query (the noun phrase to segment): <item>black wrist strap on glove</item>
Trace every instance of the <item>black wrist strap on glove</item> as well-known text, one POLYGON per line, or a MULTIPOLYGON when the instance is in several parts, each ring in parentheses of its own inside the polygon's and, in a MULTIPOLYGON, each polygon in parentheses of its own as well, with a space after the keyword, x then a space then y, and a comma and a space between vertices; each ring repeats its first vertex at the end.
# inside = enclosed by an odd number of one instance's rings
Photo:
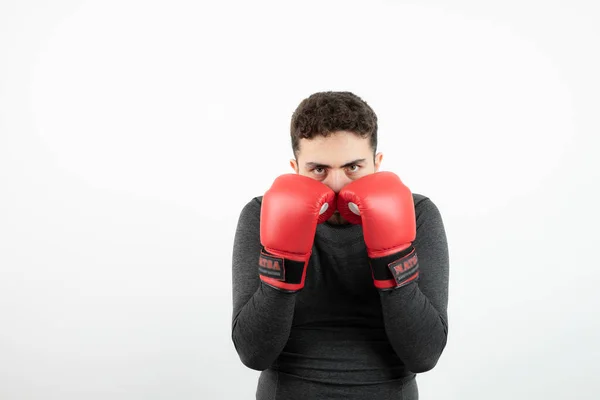
POLYGON ((301 283, 305 264, 303 261, 295 261, 274 255, 270 253, 261 245, 261 251, 258 262, 258 271, 261 276, 270 278, 283 282, 281 283, 296 284, 301 283))
POLYGON ((414 246, 410 247, 400 252, 379 258, 374 258, 370 259, 370 263, 376 287, 381 290, 389 290, 401 287, 419 279, 419 269, 418 258, 414 246))

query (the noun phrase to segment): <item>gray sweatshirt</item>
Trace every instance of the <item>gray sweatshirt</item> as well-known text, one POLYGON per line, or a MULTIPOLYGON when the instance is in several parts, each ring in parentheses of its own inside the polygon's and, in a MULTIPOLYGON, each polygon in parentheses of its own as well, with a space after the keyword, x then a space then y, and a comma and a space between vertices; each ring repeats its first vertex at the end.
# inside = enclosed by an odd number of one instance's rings
POLYGON ((318 225, 306 274, 305 287, 297 293, 286 293, 262 283, 258 274, 258 258, 261 249, 260 232, 261 197, 256 197, 246 204, 240 215, 233 245, 233 292, 232 341, 243 365, 261 372, 256 393, 256 399, 279 400, 333 398, 364 399, 380 398, 417 399, 416 374, 430 370, 435 366, 446 344, 448 332, 447 306, 448 302, 449 256, 446 234, 439 210, 429 198, 419 194, 413 194, 416 215, 417 231, 414 246, 418 255, 420 275, 419 280, 392 291, 379 291, 374 287, 363 237, 362 225, 318 225))

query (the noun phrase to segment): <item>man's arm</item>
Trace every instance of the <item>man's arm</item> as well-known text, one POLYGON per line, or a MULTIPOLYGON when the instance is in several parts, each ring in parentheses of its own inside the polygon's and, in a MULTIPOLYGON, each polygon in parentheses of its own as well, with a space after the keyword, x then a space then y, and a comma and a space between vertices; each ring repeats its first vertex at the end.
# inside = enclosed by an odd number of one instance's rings
POLYGON ((373 278, 374 285, 379 289, 386 332, 391 345, 410 371, 417 373, 432 369, 436 364, 445 346, 447 337, 447 310, 449 257, 446 236, 440 213, 432 201, 420 195, 414 196, 397 175, 391 172, 377 172, 354 181, 343 188, 338 195, 338 208, 343 217, 353 223, 361 223, 373 278))
POLYGON ((265 370, 274 362, 285 346, 290 334, 297 292, 303 289, 317 224, 326 221, 332 214, 335 208, 335 193, 327 186, 313 179, 296 174, 285 174, 276 178, 271 187, 259 202, 256 198, 245 206, 240 216, 234 242, 233 257, 233 308, 232 341, 243 363, 251 369, 265 370))
POLYGON ((233 299, 232 339, 236 350, 243 364, 252 369, 261 371, 267 369, 279 355, 287 343, 291 328, 296 298, 296 293, 289 293, 278 290, 262 282, 257 271, 259 256, 261 252, 260 233, 260 221, 261 203, 259 199, 255 198, 244 207, 240 215, 234 241, 232 267, 233 299))
POLYGON ((447 315, 449 272, 449 256, 447 239, 441 215, 435 204, 429 198, 424 198, 415 205, 416 212, 417 234, 413 246, 416 250, 419 267, 419 279, 397 289, 380 292, 385 327, 388 338, 398 356, 402 359, 409 370, 416 373, 431 370, 437 363, 445 347, 448 333, 448 319, 447 315))

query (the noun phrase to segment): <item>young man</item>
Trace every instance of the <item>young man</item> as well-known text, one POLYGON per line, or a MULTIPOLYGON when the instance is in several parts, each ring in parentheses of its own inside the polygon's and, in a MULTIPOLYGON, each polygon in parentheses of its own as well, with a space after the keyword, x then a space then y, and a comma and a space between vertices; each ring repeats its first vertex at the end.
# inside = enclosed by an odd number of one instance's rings
POLYGON ((295 173, 278 176, 264 196, 254 197, 242 210, 236 232, 233 251, 233 309, 232 340, 241 360, 248 367, 261 372, 255 397, 260 400, 329 399, 419 399, 415 375, 429 370, 435 366, 446 344, 448 329, 447 311, 449 268, 448 246, 441 216, 435 204, 427 196, 411 193, 398 176, 390 172, 379 172, 383 154, 377 152, 377 117, 369 105, 350 92, 321 92, 304 99, 293 114, 291 124, 292 145, 295 157, 290 163, 295 173))

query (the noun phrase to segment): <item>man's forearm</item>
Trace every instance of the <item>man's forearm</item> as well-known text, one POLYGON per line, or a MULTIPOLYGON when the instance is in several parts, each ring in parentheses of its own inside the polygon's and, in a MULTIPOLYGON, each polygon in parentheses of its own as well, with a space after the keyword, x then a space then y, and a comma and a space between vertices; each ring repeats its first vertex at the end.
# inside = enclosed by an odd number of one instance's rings
POLYGON ((448 329, 446 321, 421 291, 416 282, 394 290, 380 292, 380 296, 386 333, 391 344, 397 354, 403 361, 409 370, 416 373, 423 372, 430 370, 435 366, 446 345, 448 329))
POLYGON ((296 293, 288 293, 280 291, 263 283, 235 317, 232 326, 232 339, 237 352, 242 362, 249 368, 261 371, 269 368, 279 355, 285 346, 290 335, 296 299, 296 293))

